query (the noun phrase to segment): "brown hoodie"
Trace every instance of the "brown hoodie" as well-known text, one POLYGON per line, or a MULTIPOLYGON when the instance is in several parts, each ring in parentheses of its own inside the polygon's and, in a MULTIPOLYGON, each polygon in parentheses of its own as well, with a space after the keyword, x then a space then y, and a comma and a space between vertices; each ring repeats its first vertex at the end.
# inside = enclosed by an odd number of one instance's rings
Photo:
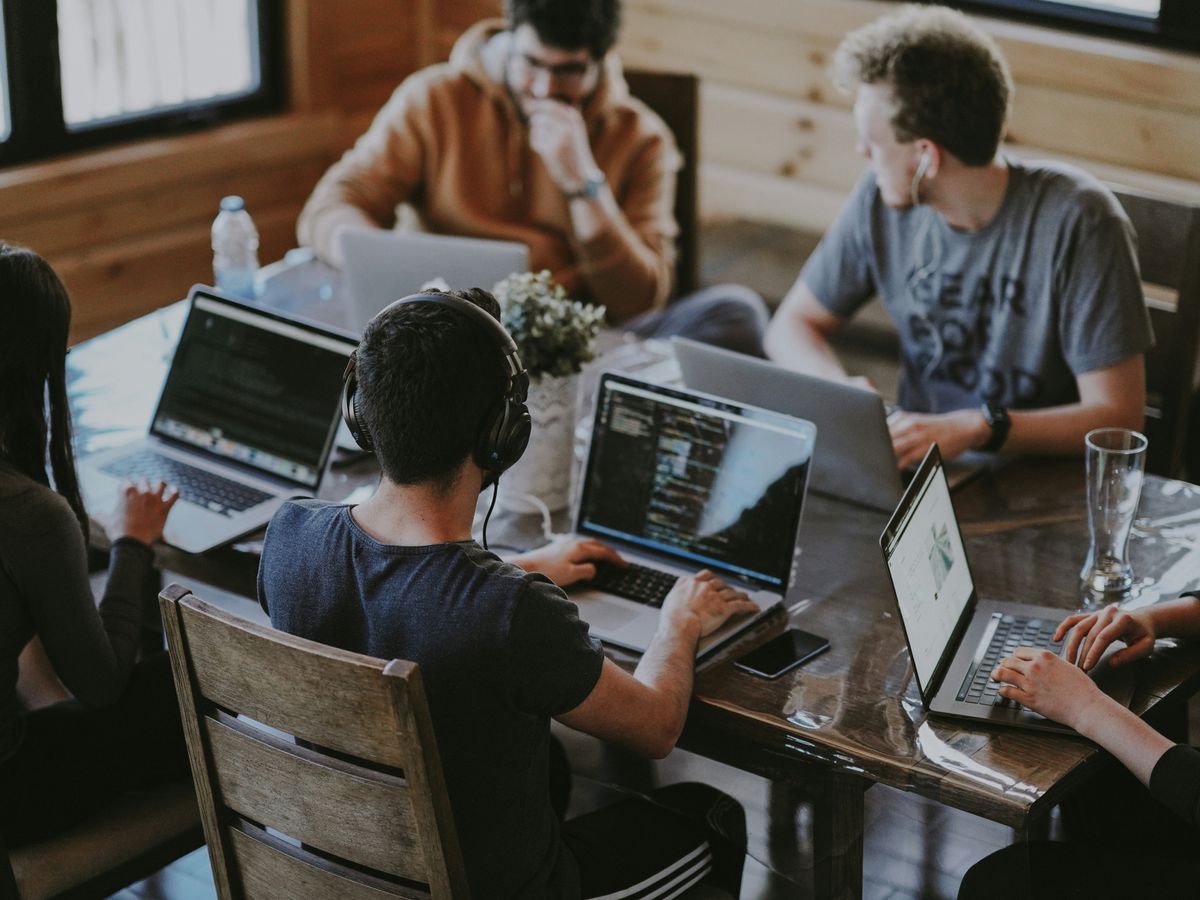
POLYGON ((301 245, 312 246, 320 257, 336 264, 333 236, 340 225, 394 227, 399 203, 414 206, 425 230, 437 233, 519 241, 529 245, 531 270, 549 269, 573 297, 607 305, 614 321, 663 305, 670 292, 678 228, 672 214, 676 173, 681 162, 672 136, 660 118, 629 94, 616 54, 608 54, 598 87, 582 108, 593 155, 606 177, 624 217, 586 242, 575 239, 566 199, 529 143, 527 128, 505 84, 487 69, 483 54, 487 40, 506 26, 494 19, 473 25, 457 41, 449 61, 414 73, 399 86, 364 135, 319 181, 300 216, 297 232, 301 245))

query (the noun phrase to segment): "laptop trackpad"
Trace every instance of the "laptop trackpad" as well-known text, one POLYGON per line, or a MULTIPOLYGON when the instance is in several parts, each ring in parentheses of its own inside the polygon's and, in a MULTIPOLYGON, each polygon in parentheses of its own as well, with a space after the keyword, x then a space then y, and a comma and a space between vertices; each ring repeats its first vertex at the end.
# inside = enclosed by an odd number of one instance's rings
POLYGON ((604 634, 610 635, 641 616, 644 611, 635 609, 628 609, 621 605, 598 599, 589 601, 583 600, 578 601, 579 612, 580 618, 595 630, 604 634))

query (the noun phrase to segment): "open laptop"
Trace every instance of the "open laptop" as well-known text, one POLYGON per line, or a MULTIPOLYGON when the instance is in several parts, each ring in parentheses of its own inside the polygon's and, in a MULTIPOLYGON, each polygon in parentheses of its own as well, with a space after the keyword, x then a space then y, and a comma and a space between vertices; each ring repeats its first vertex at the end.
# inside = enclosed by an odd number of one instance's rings
POLYGON ((92 455, 80 461, 81 485, 89 510, 109 511, 123 480, 162 480, 176 487, 181 495, 167 520, 164 541, 192 553, 206 551, 264 526, 286 498, 315 495, 323 476, 337 425, 343 375, 349 354, 357 345, 352 339, 220 295, 200 285, 190 291, 190 308, 147 435, 137 442, 92 455))
POLYGON ((349 328, 359 335, 372 317, 392 301, 417 291, 434 279, 442 279, 450 289, 460 290, 480 287, 490 291, 495 283, 515 272, 525 272, 528 268, 528 248, 523 243, 420 233, 403 233, 387 230, 360 228, 345 228, 338 237, 342 259, 343 292, 349 313, 349 328))
POLYGON ((572 591, 582 617, 602 641, 637 651, 646 650, 658 626, 661 602, 677 577, 708 568, 748 594, 760 608, 760 615, 740 617, 700 642, 697 655, 704 656, 746 628, 781 601, 791 581, 799 525, 816 434, 810 422, 726 400, 647 383, 614 373, 603 373, 598 389, 596 412, 575 527, 576 534, 608 541, 635 565, 628 568, 601 564, 595 580, 572 591))
MULTIPOLYGON (((799 373, 764 360, 679 337, 671 339, 685 386, 813 421, 821 433, 822 452, 813 463, 811 490, 890 513, 895 508, 904 490, 903 474, 898 469, 887 422, 889 412, 881 396, 874 391, 799 373)), ((985 469, 991 458, 971 452, 947 464, 946 469, 952 488, 957 488, 985 469)))
MULTIPOLYGON (((979 600, 975 588, 937 444, 930 448, 879 540, 892 584, 923 704, 933 713, 1044 730, 1067 731, 1071 730, 999 696, 999 684, 989 679, 995 664, 1022 645, 1061 651, 1061 644, 1050 643, 1055 629, 1070 611, 1055 607, 979 600)), ((1116 642, 1089 674, 1106 693, 1128 706, 1136 684, 1136 666, 1108 667, 1107 658, 1123 645, 1116 642)))

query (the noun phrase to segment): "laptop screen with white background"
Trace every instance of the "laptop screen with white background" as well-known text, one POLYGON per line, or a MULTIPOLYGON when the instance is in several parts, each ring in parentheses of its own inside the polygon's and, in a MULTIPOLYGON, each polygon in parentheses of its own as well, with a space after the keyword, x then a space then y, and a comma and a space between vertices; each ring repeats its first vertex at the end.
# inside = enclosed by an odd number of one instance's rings
POLYGON ((616 539, 783 592, 787 588, 816 429, 810 422, 765 410, 642 383, 608 373, 601 382, 577 529, 581 533, 616 539))
POLYGON ((151 426, 152 433, 268 475, 314 489, 318 484, 336 423, 329 414, 337 405, 347 358, 354 344, 200 294, 195 297, 151 426))
POLYGON ((923 466, 918 475, 920 483, 911 485, 904 502, 906 509, 884 548, 916 674, 923 690, 929 690, 938 666, 974 593, 974 587, 943 467, 939 461, 937 465, 923 466))

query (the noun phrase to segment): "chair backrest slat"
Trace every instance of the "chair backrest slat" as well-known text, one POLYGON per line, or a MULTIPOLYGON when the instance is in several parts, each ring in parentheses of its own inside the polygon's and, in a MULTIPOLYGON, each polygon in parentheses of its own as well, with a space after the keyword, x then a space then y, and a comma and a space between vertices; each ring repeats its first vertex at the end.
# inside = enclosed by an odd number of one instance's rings
POLYGON ((319 753, 253 734, 253 728, 210 718, 205 721, 217 789, 224 806, 238 815, 292 836, 340 858, 352 858, 370 868, 412 880, 427 881, 428 876, 407 783, 395 776, 373 773, 352 774, 319 753))
POLYGON ((389 900, 400 897, 422 900, 432 895, 415 888, 409 889, 382 882, 373 882, 344 867, 333 866, 260 830, 250 828, 232 831, 231 853, 238 867, 245 896, 263 900, 295 900, 299 897, 309 900, 389 900))
POLYGON ((188 649, 199 692, 205 699, 236 714, 242 714, 297 737, 346 754, 403 768, 406 762, 400 754, 401 738, 391 685, 380 677, 383 663, 312 643, 290 644, 260 638, 276 634, 270 629, 247 621, 244 627, 229 629, 225 612, 200 601, 200 606, 181 605, 180 610, 188 638, 188 649))

